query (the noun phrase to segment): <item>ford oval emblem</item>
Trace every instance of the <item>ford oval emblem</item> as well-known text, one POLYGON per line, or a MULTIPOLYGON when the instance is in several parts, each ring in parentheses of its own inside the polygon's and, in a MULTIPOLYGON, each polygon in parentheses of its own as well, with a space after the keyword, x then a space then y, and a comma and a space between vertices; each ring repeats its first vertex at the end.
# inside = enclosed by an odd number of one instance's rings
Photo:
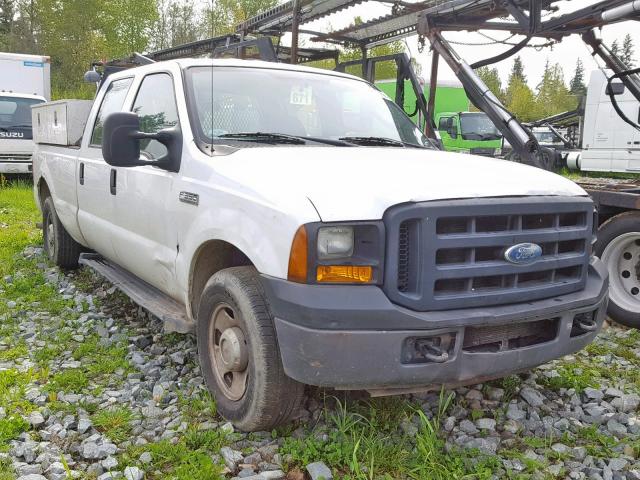
POLYGON ((532 243, 524 243, 515 245, 507 249, 504 255, 505 260, 511 263, 520 265, 533 263, 542 256, 542 249, 539 245, 532 243))

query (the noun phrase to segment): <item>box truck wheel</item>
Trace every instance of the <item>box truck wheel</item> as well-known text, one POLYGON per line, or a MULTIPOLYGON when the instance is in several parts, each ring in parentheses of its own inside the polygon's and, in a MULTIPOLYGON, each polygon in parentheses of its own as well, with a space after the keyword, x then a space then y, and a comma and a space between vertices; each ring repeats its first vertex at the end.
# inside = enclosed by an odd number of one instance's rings
POLYGON ((78 267, 78 262, 81 251, 81 247, 68 233, 60 221, 55 210, 53 200, 50 196, 45 199, 43 206, 43 231, 44 249, 49 259, 59 267, 65 269, 74 269, 78 267))
POLYGON ((286 376, 282 364, 272 317, 256 270, 252 267, 235 267, 220 271, 213 275, 206 285, 202 294, 198 311, 197 340, 200 364, 208 387, 215 399, 219 413, 238 428, 245 431, 258 431, 269 430, 292 419, 298 409, 303 397, 304 386, 286 376))
POLYGON ((601 258, 608 268, 610 279, 609 297, 610 301, 608 311, 609 315, 614 321, 633 328, 640 328, 640 212, 626 212, 610 219, 601 226, 596 245, 596 254, 601 258))

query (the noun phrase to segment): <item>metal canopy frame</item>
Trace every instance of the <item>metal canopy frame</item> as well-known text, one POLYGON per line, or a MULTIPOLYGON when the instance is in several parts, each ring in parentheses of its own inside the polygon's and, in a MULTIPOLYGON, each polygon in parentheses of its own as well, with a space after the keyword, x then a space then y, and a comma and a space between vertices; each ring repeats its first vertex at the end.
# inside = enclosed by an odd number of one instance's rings
MULTIPOLYGON (((434 52, 432 69, 436 71, 439 57, 443 58, 460 79, 474 105, 486 113, 513 147, 522 162, 549 170, 555 170, 560 166, 557 152, 540 146, 531 133, 506 109, 473 70, 480 65, 488 65, 506 59, 525 47, 534 36, 559 40, 573 34, 580 34, 584 42, 592 48, 595 56, 599 56, 614 73, 622 75, 621 80, 640 102, 640 77, 626 73, 627 67, 599 38, 596 31, 599 27, 632 19, 637 21, 640 10, 639 2, 628 0, 608 0, 565 14, 558 14, 558 0, 503 0, 499 2, 492 0, 450 0, 437 6, 424 10, 419 16, 417 32, 423 39, 428 39, 434 52), (502 54, 471 66, 464 61, 444 38, 442 33, 454 30, 496 30, 524 36, 525 40, 502 54)), ((437 78, 432 75, 430 91, 434 92, 437 78)))

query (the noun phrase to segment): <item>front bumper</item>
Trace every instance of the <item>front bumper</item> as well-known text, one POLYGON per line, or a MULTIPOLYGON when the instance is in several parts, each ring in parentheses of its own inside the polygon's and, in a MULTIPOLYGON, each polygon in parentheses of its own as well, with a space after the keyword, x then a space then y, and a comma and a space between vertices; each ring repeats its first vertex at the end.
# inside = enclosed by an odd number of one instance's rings
POLYGON ((30 161, 28 162, 0 162, 0 174, 32 174, 32 162, 30 161))
POLYGON ((417 312, 392 304, 377 286, 331 286, 303 285, 263 276, 263 283, 273 312, 279 346, 285 371, 291 378, 306 384, 343 389, 385 390, 426 388, 431 386, 468 384, 525 370, 581 349, 595 338, 606 316, 608 283, 606 267, 595 258, 590 265, 586 287, 582 291, 529 303, 433 312, 417 312), (463 348, 467 329, 529 323, 552 318, 557 325, 556 334, 542 343, 492 352, 478 352, 463 348), (455 334, 455 340, 448 360, 442 363, 407 363, 405 348, 410 339, 455 334), (576 315, 592 311, 597 325, 597 330, 575 335, 574 320, 576 315))

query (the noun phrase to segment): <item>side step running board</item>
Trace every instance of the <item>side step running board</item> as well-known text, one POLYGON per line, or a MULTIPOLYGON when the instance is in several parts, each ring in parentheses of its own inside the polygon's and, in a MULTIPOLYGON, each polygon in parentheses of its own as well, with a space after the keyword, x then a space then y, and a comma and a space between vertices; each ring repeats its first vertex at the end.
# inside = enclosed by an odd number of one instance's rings
POLYGON ((188 318, 185 307, 153 286, 138 278, 121 267, 110 262, 97 253, 85 253, 80 256, 79 263, 91 268, 104 277, 136 303, 163 321, 165 331, 169 332, 188 333, 193 332, 195 327, 192 321, 188 318))

